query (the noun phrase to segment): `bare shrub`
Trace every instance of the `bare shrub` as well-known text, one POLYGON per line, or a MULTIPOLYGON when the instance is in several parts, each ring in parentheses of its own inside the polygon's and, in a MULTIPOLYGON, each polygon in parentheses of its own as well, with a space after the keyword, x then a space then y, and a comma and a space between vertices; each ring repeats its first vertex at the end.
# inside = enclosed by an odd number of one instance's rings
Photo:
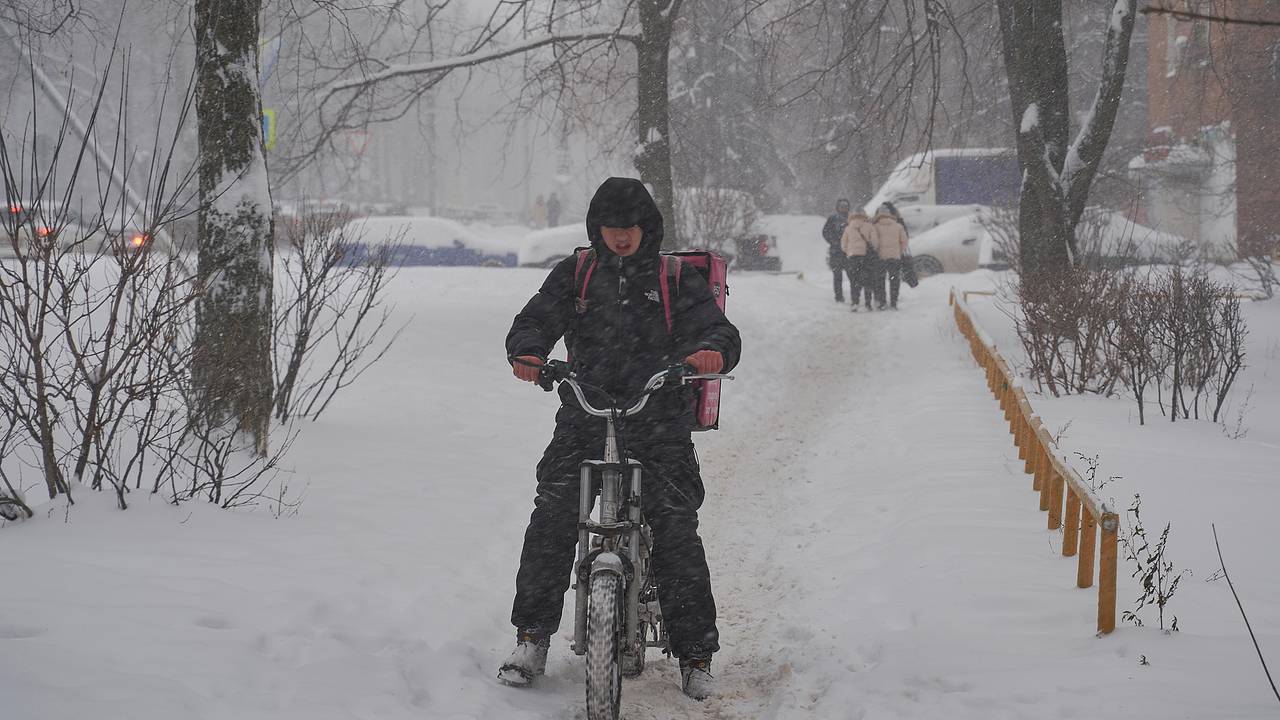
MULTIPOLYGON (((20 136, 0 132, 0 174, 6 211, 0 217, 0 387, 0 505, 0 515, 31 514, 20 479, 23 471, 36 470, 50 499, 62 497, 69 506, 76 488, 112 491, 121 509, 128 507, 128 494, 139 490, 163 495, 170 503, 199 498, 227 507, 280 498, 267 489, 292 435, 287 429, 271 453, 262 458, 235 433, 203 426, 205 414, 190 385, 195 305, 200 295, 189 261, 163 231, 190 215, 195 170, 178 155, 181 134, 191 106, 189 91, 169 140, 161 130, 170 119, 155 116, 157 130, 141 178, 129 177, 133 150, 120 130, 100 127, 107 82, 121 83, 120 108, 129 108, 125 72, 112 81, 109 65, 85 110, 69 95, 52 123, 42 122, 43 98, 35 98, 33 114, 20 136)), ((39 69, 31 67, 33 89, 39 69)))
POLYGON ((1150 341, 1150 332, 1162 312, 1160 295, 1149 285, 1130 280, 1124 291, 1125 302, 1120 303, 1115 320, 1115 329, 1108 337, 1108 352, 1118 365, 1120 381, 1130 390, 1138 407, 1140 425, 1145 423, 1145 400, 1148 389, 1153 383, 1158 385, 1165 372, 1167 355, 1156 345, 1150 341))
POLYGON ((1263 256, 1251 256, 1242 258, 1243 266, 1234 265, 1229 268, 1236 279, 1243 283, 1242 289, 1247 293, 1251 293, 1263 299, 1271 299, 1275 297, 1276 291, 1280 286, 1280 278, 1277 277, 1276 264, 1271 258, 1263 256))
POLYGON ((1212 281, 1205 266, 1173 269, 1143 276, 1133 269, 1103 262, 1093 267, 1078 267, 1064 273, 1041 277, 1032 285, 1020 280, 1012 286, 1017 305, 1011 316, 1028 361, 1028 373, 1040 388, 1055 395, 1085 393, 1114 394, 1118 385, 1126 389, 1137 404, 1140 424, 1145 424, 1147 403, 1153 389, 1160 412, 1172 420, 1209 418, 1218 423, 1230 393, 1245 364, 1247 331, 1239 300, 1232 287, 1212 281))
POLYGON ((338 391, 348 386, 386 353, 404 326, 385 337, 393 308, 385 304, 385 288, 395 274, 390 262, 400 245, 399 236, 375 241, 367 252, 360 248, 362 228, 348 223, 345 217, 330 213, 305 213, 286 230, 287 249, 280 257, 274 325, 275 349, 275 417, 284 422, 293 417, 318 418, 338 391))
POLYGON ((1120 363, 1106 352, 1114 343, 1115 319, 1126 298, 1128 283, 1114 270, 1080 267, 1065 273, 1049 276, 1034 284, 1018 283, 1017 290, 1021 313, 1014 316, 1016 332, 1029 358, 1031 377, 1056 396, 1089 392, 1109 394, 1119 379, 1120 363))
POLYGON ((688 245, 710 250, 718 253, 731 255, 736 252, 735 239, 750 234, 758 218, 758 213, 753 197, 744 191, 722 188, 689 188, 676 193, 676 210, 683 236, 681 240, 688 245))
POLYGON ((1155 351, 1164 353, 1162 385, 1169 390, 1168 409, 1161 400, 1161 408, 1173 422, 1179 419, 1199 419, 1202 409, 1217 422, 1226 399, 1244 363, 1247 328, 1241 313, 1240 303, 1232 288, 1213 282, 1203 270, 1186 272, 1180 267, 1154 280, 1159 310, 1150 326, 1150 332, 1155 351))

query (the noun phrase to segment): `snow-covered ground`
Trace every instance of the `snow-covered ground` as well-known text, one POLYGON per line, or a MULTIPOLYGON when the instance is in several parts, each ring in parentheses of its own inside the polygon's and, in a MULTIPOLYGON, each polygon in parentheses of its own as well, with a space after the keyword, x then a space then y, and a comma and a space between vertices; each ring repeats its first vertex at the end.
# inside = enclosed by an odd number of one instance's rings
MULTIPOLYGON (((1202 582, 1213 572, 1200 547, 1207 521, 1175 530, 1171 556, 1195 569, 1176 636, 1124 626, 1106 638, 1093 637, 1096 593, 1074 588, 1074 562, 1059 556, 1060 535, 1047 532, 1005 426, 949 315, 945 296, 950 283, 990 286, 987 276, 935 277, 904 293, 900 313, 852 314, 832 302, 819 218, 795 218, 796 233, 780 237, 785 264, 802 275, 731 275, 729 309, 744 338, 744 361, 724 390, 721 431, 698 437, 708 495, 702 525, 718 601, 723 650, 714 661, 722 695, 701 705, 680 695, 675 662, 652 652, 644 677, 624 683, 625 718, 1274 718, 1276 708, 1225 584, 1202 582)), ((507 621, 521 539, 533 496, 533 467, 552 429, 553 397, 512 379, 501 346, 511 317, 543 279, 545 271, 411 267, 400 274, 392 290, 409 327, 388 356, 303 434, 293 450, 290 488, 304 497, 296 516, 220 511, 193 503, 177 508, 135 497, 128 512, 83 490, 70 513, 41 508, 35 519, 0 529, 0 718, 145 720, 582 718, 582 663, 557 636, 547 676, 528 691, 499 686, 493 675, 513 641, 507 621)), ((1153 522, 1213 504, 1232 570, 1264 649, 1280 664, 1280 591, 1269 512, 1280 493, 1259 475, 1202 470, 1277 459, 1275 405, 1280 359, 1264 345, 1254 370, 1255 398, 1274 409, 1250 417, 1249 444, 1194 440, 1204 465, 1162 464, 1159 475, 1124 474, 1141 489, 1153 522)), ((1110 449, 1077 419, 1069 435, 1110 460, 1110 449)), ((1102 425, 1128 422, 1118 405, 1088 416, 1102 425)), ((1130 447, 1131 463, 1164 451, 1130 447)), ((1137 591, 1122 583, 1122 602, 1137 591)))

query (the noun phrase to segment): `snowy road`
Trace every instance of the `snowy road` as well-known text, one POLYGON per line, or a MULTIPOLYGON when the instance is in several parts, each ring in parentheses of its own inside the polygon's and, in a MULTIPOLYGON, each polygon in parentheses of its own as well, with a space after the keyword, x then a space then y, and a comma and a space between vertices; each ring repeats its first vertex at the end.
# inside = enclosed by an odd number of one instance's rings
MULTIPOLYGON (((294 489, 306 488, 300 514, 283 519, 190 506, 176 509, 138 499, 124 516, 86 493, 67 519, 61 513, 0 531, 0 718, 124 720, 582 718, 582 668, 562 634, 554 642, 548 675, 531 691, 502 687, 493 677, 512 640, 507 618, 521 536, 533 493, 532 468, 549 434, 553 399, 510 378, 500 345, 511 316, 542 279, 538 271, 436 269, 407 272, 396 282, 399 303, 414 320, 391 354, 296 444, 294 489)), ((698 437, 708 496, 701 518, 720 611, 723 650, 714 661, 722 695, 702 705, 680 695, 675 662, 652 653, 644 677, 624 684, 625 718, 799 718, 1266 717, 1271 710, 1248 672, 1223 673, 1204 683, 1208 667, 1248 667, 1238 640, 1122 630, 1110 638, 1093 638, 1094 594, 1074 589, 1073 563, 1058 556, 1059 535, 1047 533, 998 413, 947 314, 944 281, 904 293, 903 311, 853 315, 829 300, 828 274, 810 272, 807 277, 756 275, 731 278, 730 312, 744 336, 744 361, 725 390, 722 431, 698 437)))

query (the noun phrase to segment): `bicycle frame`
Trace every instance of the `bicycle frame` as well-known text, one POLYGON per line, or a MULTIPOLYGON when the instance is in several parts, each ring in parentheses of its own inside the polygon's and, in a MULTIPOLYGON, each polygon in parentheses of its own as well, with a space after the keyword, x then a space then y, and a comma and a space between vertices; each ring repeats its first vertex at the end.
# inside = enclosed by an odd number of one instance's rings
POLYGON ((580 465, 580 489, 578 554, 575 565, 576 596, 573 650, 578 655, 586 654, 588 615, 589 578, 600 572, 614 573, 622 578, 626 589, 624 624, 624 650, 629 655, 642 655, 648 646, 662 647, 665 643, 659 628, 660 615, 647 608, 645 621, 657 631, 653 641, 647 641, 648 633, 640 634, 640 594, 648 584, 648 540, 645 534, 641 502, 643 466, 639 461, 619 455, 616 420, 640 413, 654 392, 663 387, 668 380, 731 379, 728 375, 712 374, 704 375, 686 374, 682 365, 661 371, 651 377, 633 406, 625 410, 619 410, 611 397, 609 409, 596 408, 588 402, 581 386, 563 364, 557 363, 550 370, 570 385, 578 402, 586 413, 606 419, 604 459, 586 460, 580 465), (594 483, 599 478, 600 518, 594 521, 591 516, 596 495, 594 483), (620 516, 625 507, 626 518, 620 516), (600 539, 593 544, 593 536, 600 539))

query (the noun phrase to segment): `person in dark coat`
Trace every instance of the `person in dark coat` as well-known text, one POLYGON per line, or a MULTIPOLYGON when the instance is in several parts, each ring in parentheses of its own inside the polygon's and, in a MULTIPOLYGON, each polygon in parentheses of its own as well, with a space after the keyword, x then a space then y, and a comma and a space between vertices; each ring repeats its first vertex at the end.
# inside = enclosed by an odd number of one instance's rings
POLYGON ((824 225, 822 232, 823 237, 829 246, 828 264, 833 272, 833 283, 834 295, 836 302, 844 302, 843 283, 843 276, 846 271, 846 256, 841 244, 842 236, 847 222, 850 209, 850 202, 846 199, 839 199, 836 205, 836 212, 829 217, 824 225))
POLYGON ((548 227, 556 227, 561 213, 561 204, 556 193, 552 192, 546 203, 546 210, 548 227))
MULTIPOLYGON (((560 262, 514 320, 505 344, 516 377, 536 383, 539 368, 562 336, 578 378, 619 398, 634 398, 653 374, 673 364, 688 363, 701 373, 728 372, 739 362, 740 335, 718 306, 699 272, 684 272, 670 294, 672 324, 669 332, 660 287, 663 218, 646 188, 636 179, 610 178, 600 186, 590 204, 585 225, 594 253, 592 272, 578 272, 575 254, 560 262), (585 301, 578 301, 585 283, 585 301)), ((690 432, 695 424, 691 386, 667 386, 655 394, 643 412, 625 423, 627 453, 643 463, 642 509, 654 535, 653 566, 672 652, 680 659, 683 691, 699 700, 711 695, 710 658, 719 649, 715 607, 703 545, 696 528, 704 490, 690 432)), ((550 635, 557 631, 575 557, 580 462, 601 456, 606 421, 586 414, 563 383, 554 434, 537 467, 537 496, 524 541, 511 619, 517 630, 517 648, 500 672, 500 679, 524 685, 543 672, 550 635)))

